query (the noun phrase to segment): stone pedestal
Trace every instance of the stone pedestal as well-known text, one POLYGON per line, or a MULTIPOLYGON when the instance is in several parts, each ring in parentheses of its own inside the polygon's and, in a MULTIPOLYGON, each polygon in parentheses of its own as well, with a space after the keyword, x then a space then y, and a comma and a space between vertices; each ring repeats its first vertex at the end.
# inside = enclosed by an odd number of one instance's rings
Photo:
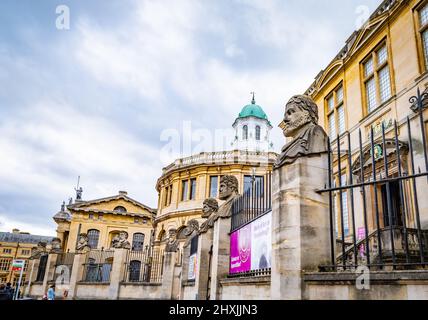
POLYGON ((76 297, 77 289, 78 282, 82 280, 84 272, 84 264, 86 260, 86 254, 82 254, 76 253, 74 257, 73 264, 73 266, 70 278, 70 286, 68 294, 67 299, 70 300, 74 299, 76 297))
POLYGON ((55 272, 55 267, 58 256, 58 254, 49 254, 48 257, 46 265, 45 273, 43 281, 43 292, 47 292, 47 291, 49 288, 50 283, 48 282, 53 281, 55 272))
POLYGON ((224 278, 229 274, 230 254, 230 235, 229 235, 231 228, 231 218, 222 219, 221 218, 216 221, 214 225, 213 236, 213 252, 211 262, 211 273, 210 296, 210 300, 216 300, 220 299, 220 280, 224 278))
POLYGON ((159 298, 166 300, 170 300, 172 297, 173 285, 174 279, 174 275, 176 260, 177 253, 175 252, 165 252, 163 266, 162 284, 161 293, 161 297, 159 298))
POLYGON ((118 248, 114 250, 114 255, 112 267, 110 274, 110 283, 108 293, 110 300, 115 300, 119 298, 120 283, 123 279, 125 269, 126 265, 126 260, 129 249, 118 248))
POLYGON ((28 279, 28 283, 25 289, 24 295, 25 297, 29 297, 31 293, 31 286, 34 281, 35 281, 38 267, 39 263, 39 260, 37 259, 31 259, 33 260, 28 260, 29 265, 28 270, 30 271, 28 279))
POLYGON ((330 232, 328 194, 320 194, 315 191, 321 189, 328 183, 328 162, 327 153, 316 156, 299 158, 292 164, 286 165, 273 171, 272 220, 272 265, 271 288, 271 298, 278 300, 295 300, 306 299, 304 284, 302 280, 302 274, 307 271, 317 271, 319 265, 330 264, 330 232))
POLYGON ((197 289, 196 299, 201 300, 207 300, 208 292, 208 282, 210 274, 210 254, 211 248, 213 244, 213 229, 209 229, 206 233, 199 235, 198 243, 197 262, 196 276, 195 285, 197 289))

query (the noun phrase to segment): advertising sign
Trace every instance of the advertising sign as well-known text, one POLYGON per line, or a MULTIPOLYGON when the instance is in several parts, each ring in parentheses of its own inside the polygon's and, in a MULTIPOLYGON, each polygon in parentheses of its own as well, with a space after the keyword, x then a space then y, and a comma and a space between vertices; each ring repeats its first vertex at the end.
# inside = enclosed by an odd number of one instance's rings
MULTIPOLYGON (((365 237, 365 228, 363 227, 359 228, 358 227, 358 232, 357 239, 358 241, 364 239, 365 237)), ((363 244, 359 246, 359 252, 361 257, 364 257, 365 255, 365 247, 363 244)))
POLYGON ((194 280, 196 279, 197 263, 197 254, 194 254, 190 256, 189 261, 188 280, 194 280))
POLYGON ((271 268, 271 230, 272 216, 271 212, 254 221, 250 224, 231 234, 230 243, 230 273, 233 274, 246 272, 256 270, 271 268))

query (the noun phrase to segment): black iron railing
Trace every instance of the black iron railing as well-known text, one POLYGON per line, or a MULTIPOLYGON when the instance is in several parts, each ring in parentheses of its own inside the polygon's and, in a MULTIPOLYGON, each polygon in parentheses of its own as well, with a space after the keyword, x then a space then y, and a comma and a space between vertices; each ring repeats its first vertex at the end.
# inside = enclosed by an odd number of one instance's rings
MULTIPOLYGON (((351 136, 348 132, 343 142, 339 136, 328 152, 329 172, 329 183, 320 193, 328 192, 329 196, 330 219, 331 265, 321 266, 321 270, 350 270, 363 264, 371 268, 381 269, 388 266, 394 269, 427 267, 428 263, 428 230, 422 230, 420 204, 421 197, 426 197, 428 189, 428 166, 425 124, 423 112, 428 103, 428 90, 421 94, 418 89, 417 95, 411 98, 412 110, 419 116, 420 136, 415 139, 411 120, 408 116, 401 129, 396 121, 387 128, 383 122, 381 126, 380 137, 376 139, 373 126, 370 130, 369 141, 364 146, 360 128, 358 137, 359 143, 355 158, 352 154, 351 136), (423 157, 415 158, 414 141, 422 141, 421 146, 423 157), (357 221, 362 221, 362 232, 356 231, 357 221), (347 144, 347 151, 341 152, 343 143, 347 144), (341 245, 336 250, 337 238, 341 245), (415 164, 424 164, 424 170, 415 164), (399 130, 403 141, 399 140, 399 130), (358 197, 362 201, 357 204, 358 197), (344 223, 349 220, 349 226, 344 223)), ((428 212, 423 212, 426 216, 428 212)))
POLYGON ((229 273, 228 278, 246 278, 257 277, 270 276, 271 274, 271 268, 266 268, 268 269, 262 269, 245 272, 239 273, 230 274, 229 273))
POLYGON ((113 264, 114 254, 114 250, 91 250, 87 255, 86 260, 84 265, 83 282, 100 283, 110 283, 110 276, 113 264))
POLYGON ((128 252, 125 264, 125 270, 123 280, 124 282, 137 283, 162 283, 163 265, 163 260, 164 254, 163 250, 156 248, 145 246, 144 250, 134 251, 130 251, 128 252))
POLYGON ((58 253, 57 259, 55 265, 55 271, 54 271, 52 280, 56 282, 59 276, 60 277, 63 285, 65 281, 70 278, 72 271, 74 261, 75 253, 69 252, 58 253))
POLYGON ((256 219, 264 215, 272 210, 272 198, 271 194, 272 188, 272 176, 270 172, 261 179, 253 179, 251 186, 248 190, 244 190, 244 194, 237 198, 232 205, 232 210, 231 233, 250 223, 256 219))

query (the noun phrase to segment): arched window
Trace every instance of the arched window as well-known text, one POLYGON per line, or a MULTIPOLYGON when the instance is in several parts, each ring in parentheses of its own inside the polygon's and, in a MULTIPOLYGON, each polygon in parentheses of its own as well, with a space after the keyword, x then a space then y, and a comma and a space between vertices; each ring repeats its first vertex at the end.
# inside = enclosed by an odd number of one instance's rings
POLYGON ((243 140, 248 140, 248 127, 249 126, 245 125, 243 127, 243 140))
POLYGON ((137 260, 132 260, 129 265, 129 282, 136 282, 140 281, 140 274, 141 266, 141 262, 137 260))
POLYGON ((88 230, 87 234, 88 238, 88 245, 89 245, 91 249, 95 249, 98 247, 99 235, 100 232, 99 231, 95 229, 90 229, 92 230, 88 230))
POLYGON ((126 208, 122 206, 118 206, 114 208, 114 212, 115 211, 123 213, 127 212, 126 208))
POLYGON ((135 251, 143 251, 144 242, 145 236, 143 233, 136 233, 133 235, 132 250, 135 251))
POLYGON ((262 140, 260 139, 261 137, 261 130, 260 126, 256 126, 256 140, 258 141, 262 140))

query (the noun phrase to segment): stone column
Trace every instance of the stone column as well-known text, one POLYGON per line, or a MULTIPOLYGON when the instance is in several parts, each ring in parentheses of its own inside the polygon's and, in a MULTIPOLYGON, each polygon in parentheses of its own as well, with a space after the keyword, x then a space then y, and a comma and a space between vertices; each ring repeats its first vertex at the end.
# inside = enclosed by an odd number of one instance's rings
POLYGON ((271 299, 295 300, 306 299, 304 284, 302 280, 302 274, 307 271, 317 271, 319 265, 330 264, 330 232, 328 198, 328 193, 319 194, 315 191, 323 188, 328 181, 328 160, 326 152, 312 156, 300 157, 294 163, 285 165, 273 171, 273 192, 272 253, 271 299))
POLYGON ((114 256, 112 268, 110 275, 109 295, 109 299, 113 300, 117 300, 119 297, 120 283, 122 282, 126 265, 125 266, 127 255, 129 250, 122 248, 114 249, 114 256))
POLYGON ((231 228, 231 218, 221 218, 216 221, 214 225, 213 236, 213 250, 211 262, 211 277, 210 300, 220 300, 220 280, 224 278, 229 274, 230 254, 230 235, 229 235, 231 228))
POLYGON ((69 289, 67 300, 72 300, 76 298, 77 292, 77 286, 79 281, 82 281, 84 272, 84 263, 86 262, 86 258, 87 254, 76 253, 74 257, 73 266, 70 278, 69 289))
POLYGON ((55 271, 55 267, 58 256, 58 254, 51 253, 53 254, 49 254, 48 257, 46 265, 45 273, 43 281, 43 292, 47 292, 49 284, 49 281, 52 281, 54 277, 55 271))
POLYGON ((210 274, 210 253, 211 247, 213 243, 213 229, 209 229, 206 233, 203 233, 199 235, 198 243, 197 262, 196 276, 195 285, 197 289, 197 300, 206 300, 208 292, 208 282, 210 274))
POLYGON ((183 252, 182 269, 181 282, 182 290, 180 291, 183 291, 183 283, 187 282, 188 278, 189 267, 190 249, 191 245, 190 244, 186 247, 183 247, 183 252))
POLYGON ((174 277, 174 273, 177 253, 175 252, 165 252, 163 266, 162 284, 161 291, 161 296, 160 298, 164 300, 169 300, 172 298, 172 294, 174 277))

